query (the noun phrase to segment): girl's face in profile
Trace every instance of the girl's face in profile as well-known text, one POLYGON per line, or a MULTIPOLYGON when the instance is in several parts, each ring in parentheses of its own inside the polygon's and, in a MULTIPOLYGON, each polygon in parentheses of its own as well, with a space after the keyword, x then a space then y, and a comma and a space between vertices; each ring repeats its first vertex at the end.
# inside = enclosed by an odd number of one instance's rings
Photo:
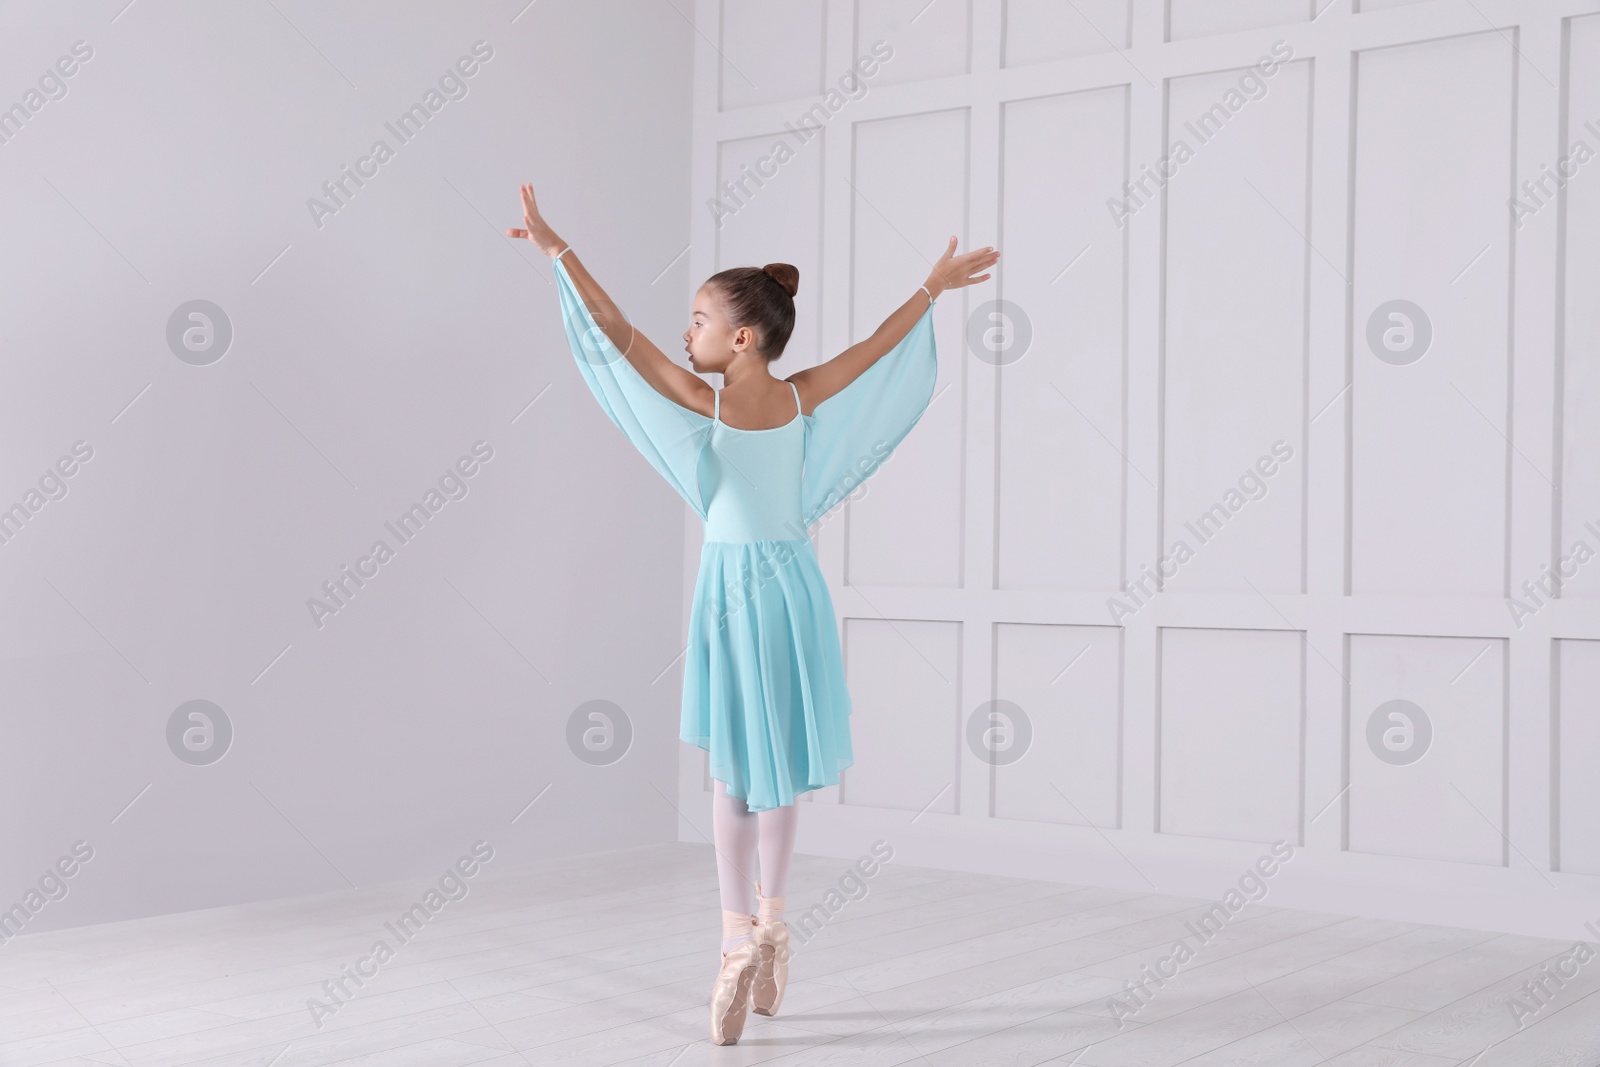
POLYGON ((739 353, 754 349, 754 334, 748 327, 733 328, 711 288, 702 286, 696 295, 693 305, 690 326, 683 335, 691 367, 697 373, 722 373, 739 353))

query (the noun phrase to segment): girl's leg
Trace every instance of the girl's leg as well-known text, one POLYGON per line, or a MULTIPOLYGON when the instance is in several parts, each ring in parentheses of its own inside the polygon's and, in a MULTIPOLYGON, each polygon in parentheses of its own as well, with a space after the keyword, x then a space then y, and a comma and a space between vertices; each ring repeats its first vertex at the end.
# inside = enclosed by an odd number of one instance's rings
POLYGON ((719 889, 725 934, 721 950, 725 954, 742 941, 750 939, 748 930, 734 934, 730 916, 751 916, 757 911, 752 875, 757 859, 760 824, 758 814, 750 812, 744 800, 727 794, 725 782, 714 778, 712 808, 713 840, 717 858, 719 889))
POLYGON ((758 909, 754 928, 761 955, 751 993, 753 1011, 769 1017, 776 1014, 787 984, 790 932, 783 918, 789 871, 795 843, 799 805, 791 803, 758 813, 759 837, 760 881, 758 887, 758 909))
POLYGON ((762 921, 771 921, 780 918, 795 844, 799 809, 797 804, 789 804, 758 813, 759 828, 760 894, 771 903, 763 902, 763 911, 757 917, 762 921))

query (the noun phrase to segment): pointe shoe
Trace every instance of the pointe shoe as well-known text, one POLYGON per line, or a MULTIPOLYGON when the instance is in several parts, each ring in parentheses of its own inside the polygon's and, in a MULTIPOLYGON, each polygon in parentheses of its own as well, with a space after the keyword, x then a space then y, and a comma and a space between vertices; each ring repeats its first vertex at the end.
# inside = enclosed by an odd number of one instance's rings
POLYGON ((713 988, 710 1004, 710 1034, 712 1042, 721 1046, 735 1043, 742 1033, 750 1003, 750 991, 760 958, 760 948, 754 939, 740 943, 722 958, 722 963, 713 988))
POLYGON ((753 940, 759 947, 759 961, 752 984, 751 999, 753 1010, 758 1014, 770 1017, 776 1015, 786 989, 789 954, 789 931, 785 921, 780 919, 769 922, 758 921, 754 924, 753 940))

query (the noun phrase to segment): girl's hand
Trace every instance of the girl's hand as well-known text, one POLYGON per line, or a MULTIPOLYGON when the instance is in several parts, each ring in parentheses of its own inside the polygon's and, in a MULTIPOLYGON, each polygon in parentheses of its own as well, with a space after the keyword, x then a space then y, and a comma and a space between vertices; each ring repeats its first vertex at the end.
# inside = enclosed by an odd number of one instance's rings
POLYGON ((514 238, 526 238, 532 241, 547 255, 555 255, 567 246, 543 219, 537 207, 531 184, 524 184, 520 188, 525 228, 506 230, 507 236, 514 238))
POLYGON ((927 286, 936 296, 944 290, 966 287, 988 279, 992 276, 988 273, 976 274, 992 266, 1001 254, 991 246, 956 256, 957 237, 952 236, 945 252, 935 266, 927 281, 927 286))

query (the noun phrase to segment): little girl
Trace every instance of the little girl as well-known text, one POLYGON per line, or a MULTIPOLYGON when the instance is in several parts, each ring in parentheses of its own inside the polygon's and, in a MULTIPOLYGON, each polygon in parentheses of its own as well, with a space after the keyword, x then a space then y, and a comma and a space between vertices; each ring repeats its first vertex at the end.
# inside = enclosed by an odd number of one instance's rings
POLYGON ((691 609, 679 738, 707 751, 714 786, 712 820, 723 921, 722 960, 711 994, 710 1033, 717 1045, 737 1042, 749 1010, 776 1015, 787 982, 788 928, 781 917, 797 822, 796 794, 839 783, 839 772, 852 764, 850 710, 834 608, 807 529, 872 475, 920 418, 932 396, 938 371, 931 310, 940 293, 986 280, 1000 254, 991 247, 957 256, 954 236, 924 283, 868 337, 833 358, 779 380, 770 371, 793 331, 799 271, 789 264, 731 268, 713 275, 698 289, 683 340, 693 372, 677 365, 636 329, 539 213, 531 185, 521 186, 525 228, 507 230, 552 256, 567 336, 581 375, 605 412, 704 521, 704 539, 691 609), (698 376, 719 373, 724 387, 716 391, 698 376), (759 856, 760 882, 747 875, 759 856))

